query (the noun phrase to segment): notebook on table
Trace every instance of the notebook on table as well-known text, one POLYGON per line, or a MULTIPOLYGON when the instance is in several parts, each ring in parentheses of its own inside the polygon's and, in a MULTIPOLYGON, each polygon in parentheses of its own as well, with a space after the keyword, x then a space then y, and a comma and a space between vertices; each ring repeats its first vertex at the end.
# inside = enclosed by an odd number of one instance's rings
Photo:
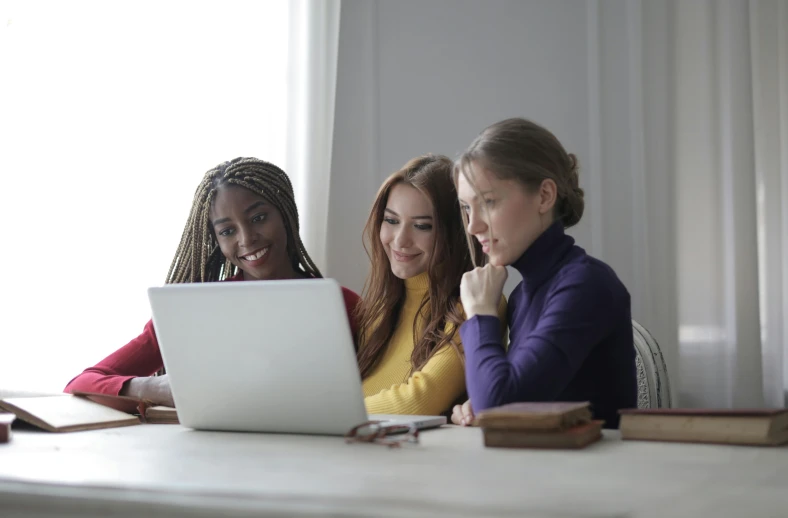
POLYGON ((0 409, 15 415, 18 419, 41 429, 52 432, 65 432, 89 430, 135 425, 144 422, 154 424, 177 423, 177 414, 174 408, 154 406, 148 402, 129 397, 79 392, 72 394, 26 397, 15 397, 0 399, 0 409))

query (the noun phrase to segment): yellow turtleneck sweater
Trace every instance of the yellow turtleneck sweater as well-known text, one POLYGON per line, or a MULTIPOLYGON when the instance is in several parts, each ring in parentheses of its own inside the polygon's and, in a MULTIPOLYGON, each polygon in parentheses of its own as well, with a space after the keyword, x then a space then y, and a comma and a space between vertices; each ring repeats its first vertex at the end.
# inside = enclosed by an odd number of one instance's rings
MULTIPOLYGON (((429 282, 427 272, 405 280, 405 299, 397 325, 380 362, 372 373, 363 382, 366 410, 371 414, 395 414, 438 415, 448 410, 465 391, 465 380, 464 363, 451 345, 444 346, 431 357, 421 370, 411 373, 411 356, 414 348, 413 333, 413 324, 422 301, 428 290, 429 282)), ((506 314, 506 303, 503 297, 498 313, 505 330, 506 314)), ((460 344, 460 336, 458 331, 454 337, 455 343, 460 344)), ((419 316, 419 329, 423 329, 423 317, 419 316)))

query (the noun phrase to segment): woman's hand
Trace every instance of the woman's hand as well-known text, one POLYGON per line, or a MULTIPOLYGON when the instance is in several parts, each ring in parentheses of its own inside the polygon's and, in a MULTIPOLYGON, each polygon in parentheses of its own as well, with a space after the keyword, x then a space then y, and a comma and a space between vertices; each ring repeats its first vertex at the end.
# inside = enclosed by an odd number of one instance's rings
POLYGON ((498 307, 508 275, 507 267, 488 264, 483 267, 477 267, 473 270, 465 273, 462 278, 460 289, 461 300, 467 319, 471 319, 474 315, 483 315, 498 316, 498 307))
POLYGON ((120 394, 151 402, 156 405, 175 407, 170 387, 168 375, 166 374, 159 376, 143 377, 133 378, 126 383, 120 394))
POLYGON ((471 426, 474 420, 474 416, 470 400, 468 400, 463 404, 454 406, 451 418, 453 424, 464 426, 471 426))

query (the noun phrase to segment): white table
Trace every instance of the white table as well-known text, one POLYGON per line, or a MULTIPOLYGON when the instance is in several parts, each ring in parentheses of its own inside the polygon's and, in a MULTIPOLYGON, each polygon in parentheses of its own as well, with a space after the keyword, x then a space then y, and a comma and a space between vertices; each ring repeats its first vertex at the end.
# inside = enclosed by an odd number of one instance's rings
POLYGON ((198 432, 171 425, 145 425, 105 430, 62 434, 15 431, 11 444, 0 445, 0 517, 21 516, 132 516, 136 517, 271 516, 494 516, 577 517, 606 516, 737 517, 788 516, 788 448, 759 448, 620 441, 616 432, 606 432, 605 440, 581 451, 484 449, 480 429, 449 427, 422 433, 422 444, 395 449, 365 444, 346 444, 339 438, 278 435, 198 432))

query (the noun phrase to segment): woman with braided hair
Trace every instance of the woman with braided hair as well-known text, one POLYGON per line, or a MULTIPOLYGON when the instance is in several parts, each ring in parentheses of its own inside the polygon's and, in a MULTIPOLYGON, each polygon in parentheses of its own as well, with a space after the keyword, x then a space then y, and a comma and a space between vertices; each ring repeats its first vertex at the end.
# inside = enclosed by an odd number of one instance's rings
MULTIPOLYGON (((274 164, 253 158, 237 158, 209 170, 196 190, 191 210, 178 247, 165 282, 171 283, 318 278, 323 276, 306 251, 299 235, 299 221, 292 186, 286 174, 274 164)), ((148 400, 156 404, 174 406, 167 375, 153 376, 163 365, 153 324, 150 320, 140 335, 93 367, 87 369, 67 385, 65 392, 81 391, 130 396, 148 400)), ((356 335, 354 312, 360 297, 353 292, 342 288, 352 332, 356 335)))
POLYGON ((552 133, 531 121, 514 117, 485 128, 456 163, 454 175, 470 243, 481 247, 489 263, 464 274, 460 289, 462 303, 468 317, 460 331, 465 350, 467 387, 470 401, 454 408, 453 423, 467 425, 473 421, 473 412, 514 402, 590 401, 595 418, 605 421, 605 427, 618 428, 618 409, 636 407, 637 388, 629 292, 608 265, 586 254, 563 230, 578 223, 584 211, 583 190, 579 187, 576 156, 568 153, 552 133), (508 305, 509 345, 505 349, 495 308, 507 277, 506 265, 514 267, 524 278, 511 294, 508 305))

